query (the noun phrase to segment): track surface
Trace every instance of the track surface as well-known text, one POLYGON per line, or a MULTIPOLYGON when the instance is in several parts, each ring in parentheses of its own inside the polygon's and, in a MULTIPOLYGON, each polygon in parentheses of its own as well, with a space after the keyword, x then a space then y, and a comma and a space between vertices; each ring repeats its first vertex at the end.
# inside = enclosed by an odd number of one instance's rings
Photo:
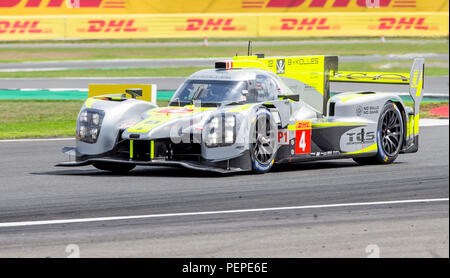
MULTIPOLYGON (((0 142, 0 223, 7 222, 173 213, 349 203, 444 198, 449 197, 449 127, 421 127, 420 148, 419 153, 400 156, 392 166, 358 166, 351 160, 286 165, 264 175, 245 174, 224 176, 167 168, 137 168, 127 176, 117 176, 86 167, 74 169, 53 168, 54 162, 67 159, 59 153, 60 147, 74 145, 69 141, 0 142)), ((78 244, 81 257, 106 256, 198 257, 365 257, 367 245, 376 244, 379 248, 381 257, 449 257, 449 210, 448 201, 438 202, 305 209, 281 211, 250 212, 231 214, 179 216, 131 220, 0 228, 0 257, 65 257, 67 244, 78 244)))

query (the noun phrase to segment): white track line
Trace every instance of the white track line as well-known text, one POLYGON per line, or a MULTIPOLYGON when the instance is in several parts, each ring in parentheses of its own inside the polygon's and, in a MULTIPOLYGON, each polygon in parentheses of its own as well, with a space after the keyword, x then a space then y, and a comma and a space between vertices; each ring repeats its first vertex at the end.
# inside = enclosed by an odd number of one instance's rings
POLYGON ((399 204, 424 203, 437 202, 448 202, 450 198, 439 198, 435 199, 426 199, 404 200, 390 201, 370 202, 350 203, 315 205, 301 206, 279 207, 251 209, 229 210, 197 212, 178 213, 156 214, 129 216, 117 216, 109 217, 87 218, 72 219, 52 220, 34 221, 12 222, 0 223, 0 228, 33 226, 42 225, 49 225, 64 224, 77 223, 98 222, 109 221, 130 220, 156 218, 181 217, 188 216, 195 216, 225 214, 231 214, 244 213, 259 212, 278 211, 299 210, 303 209, 326 208, 346 207, 365 206, 390 205, 399 204))
POLYGON ((419 119, 419 127, 439 126, 448 126, 449 124, 449 119, 419 119))
POLYGON ((64 141, 75 140, 74 136, 69 138, 51 138, 33 139, 12 139, 0 140, 0 143, 4 143, 19 142, 34 142, 51 141, 64 141))

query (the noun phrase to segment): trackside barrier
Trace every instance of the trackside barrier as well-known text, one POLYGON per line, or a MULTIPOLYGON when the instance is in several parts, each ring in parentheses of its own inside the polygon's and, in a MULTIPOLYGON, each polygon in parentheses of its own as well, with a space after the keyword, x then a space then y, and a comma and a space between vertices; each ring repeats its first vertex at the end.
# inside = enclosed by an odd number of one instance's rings
POLYGON ((352 13, 356 12, 373 13, 380 13, 401 12, 405 13, 426 12, 449 12, 449 0, 402 0, 207 0, 169 0, 49 0, 0 0, 0 15, 15 15, 28 16, 51 15, 95 15, 126 14, 130 15, 137 14, 218 14, 243 13, 352 13))
POLYGON ((442 36, 449 36, 449 12, 393 13, 355 13, 282 13, 260 14, 213 14, 135 15, 105 15, 71 16, 0 16, 0 41, 34 40, 71 39, 118 39, 141 38, 193 38, 216 37, 297 37, 344 36, 374 36, 378 37, 409 36, 421 36, 425 37, 442 36))

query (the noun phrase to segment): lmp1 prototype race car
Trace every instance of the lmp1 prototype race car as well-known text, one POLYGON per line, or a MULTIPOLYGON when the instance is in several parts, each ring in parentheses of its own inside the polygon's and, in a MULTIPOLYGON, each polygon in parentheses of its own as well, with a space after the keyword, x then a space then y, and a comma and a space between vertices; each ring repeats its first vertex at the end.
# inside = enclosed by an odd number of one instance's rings
POLYGON ((171 98, 168 107, 156 107, 156 93, 152 92, 151 100, 142 100, 143 88, 128 88, 117 94, 111 94, 107 89, 89 97, 79 113, 76 125, 76 148, 64 148, 63 152, 75 158, 56 165, 65 167, 91 165, 102 170, 125 173, 137 166, 179 166, 200 170, 222 172, 252 171, 258 173, 264 173, 270 170, 274 164, 330 159, 352 158, 359 164, 390 164, 402 153, 412 153, 418 151, 419 119, 419 106, 422 98, 424 59, 415 59, 410 73, 375 73, 338 71, 338 56, 309 56, 265 58, 263 54, 244 56, 237 56, 230 60, 216 62, 214 69, 201 70, 188 77, 171 98), (397 94, 366 91, 341 93, 330 97, 330 82, 349 82, 403 84, 410 86, 410 94, 414 102, 414 108, 406 107, 397 94))

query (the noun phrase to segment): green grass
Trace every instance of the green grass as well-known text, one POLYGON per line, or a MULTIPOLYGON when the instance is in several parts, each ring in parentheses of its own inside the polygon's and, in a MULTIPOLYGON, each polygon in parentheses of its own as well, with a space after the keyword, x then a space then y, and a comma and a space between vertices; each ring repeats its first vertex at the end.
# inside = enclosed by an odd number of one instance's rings
MULTIPOLYGON (((150 39, 97 39, 75 40, 52 40, 30 41, 0 41, 0 44, 8 45, 9 44, 39 44, 43 43, 48 44, 48 43, 55 44, 76 44, 81 43, 85 44, 94 43, 149 43, 172 42, 198 42, 202 43, 203 39, 201 38, 154 38, 150 39)), ((208 42, 218 42, 241 41, 246 41, 250 40, 254 42, 263 41, 313 41, 336 40, 342 40, 342 37, 256 37, 236 38, 216 37, 214 38, 208 38, 208 42)), ((429 41, 447 39, 449 38, 447 37, 388 37, 386 39, 387 43, 391 40, 413 40, 411 41, 420 40, 429 41)), ((380 41, 380 38, 376 37, 350 37, 351 40, 367 40, 380 41)))
MULTIPOLYGON (((241 55, 247 55, 247 46, 210 46, 206 47, 198 46, 176 47, 165 46, 163 47, 127 47, 105 48, 44 48, 40 47, 32 48, 16 48, 12 46, 9 48, 0 48, 0 62, 34 61, 55 60, 121 59, 142 58, 171 58, 202 57, 232 57, 237 53, 241 55)), ((268 56, 284 56, 325 54, 348 55, 363 55, 378 54, 382 55, 393 54, 420 53, 448 53, 449 43, 443 43, 412 44, 398 43, 382 44, 376 41, 375 43, 348 44, 339 44, 331 45, 327 44, 307 45, 288 45, 266 46, 259 46, 255 43, 253 47, 253 53, 264 53, 268 56)))
MULTIPOLYGON (((76 119, 80 109, 84 101, 82 100, 2 100, 0 103, 0 139, 37 138, 64 137, 70 137, 75 136, 76 119)), ((157 103, 162 106, 167 105, 167 101, 162 101, 157 103)))
POLYGON ((61 137, 74 136, 76 118, 83 101, 48 101, 26 100, 15 100, 13 101, 5 100, 0 101, 0 139, 26 138, 61 137))
MULTIPOLYGON (((427 103, 421 103, 420 108, 420 118, 433 118, 435 119, 439 118, 443 118, 447 119, 449 118, 433 115, 432 115, 429 113, 431 109, 437 108, 443 106, 447 106, 449 105, 449 101, 443 101, 445 102, 427 103)), ((404 102, 405 105, 411 107, 415 106, 414 105, 413 102, 404 102)))
MULTIPOLYGON (((206 68, 204 67, 174 67, 170 68, 135 68, 99 69, 79 69, 55 71, 43 71, 21 72, 0 72, 0 78, 50 78, 73 77, 146 77, 150 76, 155 77, 185 77, 197 71, 206 68)), ((361 62, 339 63, 339 70, 345 71, 390 72, 402 72, 409 73, 410 71, 411 61, 384 61, 373 63, 361 62), (387 64, 393 65, 391 68, 382 68, 387 64)), ((445 76, 449 75, 449 67, 440 67, 426 66, 426 76, 445 76)))
MULTIPOLYGON (((59 100, 2 100, 0 103, 0 139, 37 138, 62 137, 71 137, 75 136, 76 117, 83 103, 83 100, 69 100, 65 101, 59 100)), ((433 108, 449 104, 449 101, 437 103, 423 103, 421 106, 421 118, 438 118, 429 114, 429 110, 433 108)), ((158 101, 158 106, 167 106, 168 101, 158 101)), ((405 105, 412 106, 408 101, 405 105)))

